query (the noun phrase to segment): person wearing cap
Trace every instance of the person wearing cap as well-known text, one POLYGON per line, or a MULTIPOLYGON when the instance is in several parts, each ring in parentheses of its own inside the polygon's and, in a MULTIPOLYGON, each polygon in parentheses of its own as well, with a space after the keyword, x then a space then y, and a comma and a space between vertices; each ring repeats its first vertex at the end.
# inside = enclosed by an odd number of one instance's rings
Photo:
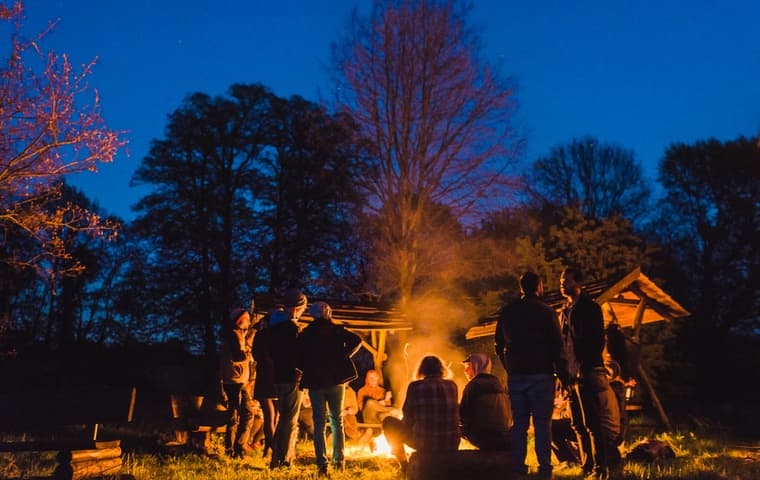
POLYGON ((417 379, 408 385, 403 408, 403 420, 388 415, 382 422, 383 431, 393 454, 399 462, 402 472, 406 472, 408 461, 404 447, 405 443, 419 452, 439 452, 456 451, 459 445, 460 437, 457 384, 450 379, 450 373, 437 355, 427 355, 421 361, 416 373, 417 379))
POLYGON ((300 383, 303 372, 297 367, 298 355, 298 339, 299 329, 297 323, 307 306, 307 297, 298 289, 293 288, 286 291, 283 301, 284 311, 273 313, 270 318, 269 335, 269 356, 272 361, 278 420, 273 440, 273 448, 269 468, 272 469, 290 466, 295 457, 295 446, 298 434, 298 420, 301 401, 300 383))
POLYGON ((482 450, 501 451, 509 449, 509 431, 512 425, 512 418, 510 402, 506 386, 499 378, 491 374, 492 368, 492 362, 488 355, 481 353, 474 353, 467 356, 463 362, 466 377, 469 381, 464 388, 459 410, 462 429, 462 436, 475 446, 482 450))
POLYGON ((343 423, 343 403, 346 383, 358 377, 355 366, 351 358, 361 346, 361 337, 332 321, 332 309, 326 302, 318 301, 311 305, 309 312, 315 320, 304 329, 298 339, 298 366, 303 372, 302 387, 307 389, 311 401, 314 426, 314 447, 319 476, 328 474, 328 466, 326 444, 326 424, 328 409, 332 436, 332 455, 331 462, 334 468, 343 469, 345 437, 343 423))
POLYGON ((227 426, 225 436, 225 448, 228 455, 237 458, 242 458, 246 452, 252 450, 247 441, 253 424, 254 416, 252 405, 251 391, 249 383, 253 380, 251 348, 255 331, 251 328, 251 320, 249 312, 242 308, 236 308, 231 313, 222 332, 221 341, 219 370, 223 389, 228 401, 228 410, 231 414, 227 426))
POLYGON ((539 465, 538 478, 547 479, 552 478, 551 431, 555 389, 555 372, 565 372, 562 362, 563 344, 555 312, 539 298, 543 293, 543 285, 538 275, 532 272, 526 272, 520 278, 521 299, 503 308, 497 324, 495 335, 495 350, 507 373, 509 393, 514 421, 510 436, 513 462, 517 474, 526 474, 528 470, 525 460, 527 452, 527 430, 532 416, 535 435, 534 448, 539 465))

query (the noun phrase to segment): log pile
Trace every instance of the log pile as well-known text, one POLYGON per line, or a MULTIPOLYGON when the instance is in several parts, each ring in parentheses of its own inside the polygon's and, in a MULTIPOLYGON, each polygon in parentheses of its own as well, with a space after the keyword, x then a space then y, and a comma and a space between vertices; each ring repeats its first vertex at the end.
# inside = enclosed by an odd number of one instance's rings
POLYGON ((55 480, 75 480, 108 475, 114 475, 119 474, 122 466, 121 449, 117 441, 115 447, 112 442, 108 442, 112 444, 101 448, 82 450, 64 451, 60 452, 57 457, 58 463, 54 473, 55 480))

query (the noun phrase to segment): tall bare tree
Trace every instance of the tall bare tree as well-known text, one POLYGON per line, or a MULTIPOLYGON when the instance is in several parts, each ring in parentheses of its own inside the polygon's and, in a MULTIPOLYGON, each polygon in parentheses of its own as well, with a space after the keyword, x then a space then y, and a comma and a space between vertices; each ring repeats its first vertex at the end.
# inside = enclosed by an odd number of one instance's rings
POLYGON ((505 173, 515 144, 509 125, 513 110, 513 91, 479 55, 479 38, 466 24, 470 5, 452 0, 376 0, 367 19, 354 13, 350 30, 342 41, 334 46, 333 56, 336 67, 339 106, 353 117, 370 146, 372 157, 369 170, 362 182, 368 196, 367 209, 376 251, 380 288, 398 295, 402 306, 409 300, 418 279, 427 275, 426 267, 435 265, 435 261, 422 264, 421 258, 426 257, 425 229, 431 213, 442 206, 450 209, 457 218, 462 218, 497 197, 508 184, 505 173))

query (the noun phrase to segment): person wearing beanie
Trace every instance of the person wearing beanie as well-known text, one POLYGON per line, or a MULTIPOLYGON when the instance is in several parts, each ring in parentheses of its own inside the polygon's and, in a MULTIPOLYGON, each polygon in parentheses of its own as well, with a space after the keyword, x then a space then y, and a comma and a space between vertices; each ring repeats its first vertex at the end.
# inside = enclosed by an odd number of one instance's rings
POLYGON ((295 457, 295 444, 297 440, 299 410, 302 403, 300 385, 302 372, 297 366, 299 329, 297 323, 307 306, 307 297, 299 289, 291 288, 286 291, 283 300, 283 312, 273 312, 269 323, 269 355, 272 362, 274 386, 277 399, 276 403, 278 420, 273 440, 272 456, 269 467, 271 469, 290 466, 295 457))
POLYGON ((254 413, 252 409, 252 392, 249 384, 253 380, 251 348, 255 331, 251 327, 251 318, 249 312, 242 308, 237 308, 232 311, 221 336, 220 363, 219 367, 222 387, 228 400, 228 409, 231 413, 227 426, 225 436, 225 445, 226 453, 235 458, 241 458, 252 449, 247 443, 254 420, 254 413))
POLYGON ((304 329, 298 339, 298 366, 303 372, 302 387, 307 389, 311 401, 314 426, 314 446, 319 476, 328 474, 328 465, 326 443, 326 424, 328 409, 332 436, 332 466, 339 470, 343 468, 345 439, 343 421, 343 405, 346 383, 357 378, 357 371, 351 358, 360 348, 362 338, 332 321, 332 309, 326 302, 318 301, 311 305, 309 312, 315 320, 304 329))
POLYGON ((479 449, 493 451, 505 451, 509 449, 509 431, 512 425, 512 417, 510 401, 505 383, 497 377, 491 374, 492 368, 492 362, 488 355, 481 353, 472 353, 463 362, 466 377, 469 381, 464 388, 460 406, 460 418, 462 426, 462 436, 479 449))

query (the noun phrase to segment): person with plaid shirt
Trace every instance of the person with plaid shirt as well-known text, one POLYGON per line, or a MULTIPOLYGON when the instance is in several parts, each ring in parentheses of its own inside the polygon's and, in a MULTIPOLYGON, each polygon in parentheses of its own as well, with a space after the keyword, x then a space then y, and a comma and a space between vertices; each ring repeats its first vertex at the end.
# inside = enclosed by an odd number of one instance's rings
POLYGON ((456 384, 444 376, 447 371, 440 358, 434 355, 423 357, 417 372, 417 380, 409 384, 403 408, 403 421, 390 416, 383 420, 383 431, 394 455, 399 461, 402 471, 405 471, 408 464, 404 444, 421 452, 432 452, 453 451, 458 449, 460 437, 458 403, 458 389, 456 384))

